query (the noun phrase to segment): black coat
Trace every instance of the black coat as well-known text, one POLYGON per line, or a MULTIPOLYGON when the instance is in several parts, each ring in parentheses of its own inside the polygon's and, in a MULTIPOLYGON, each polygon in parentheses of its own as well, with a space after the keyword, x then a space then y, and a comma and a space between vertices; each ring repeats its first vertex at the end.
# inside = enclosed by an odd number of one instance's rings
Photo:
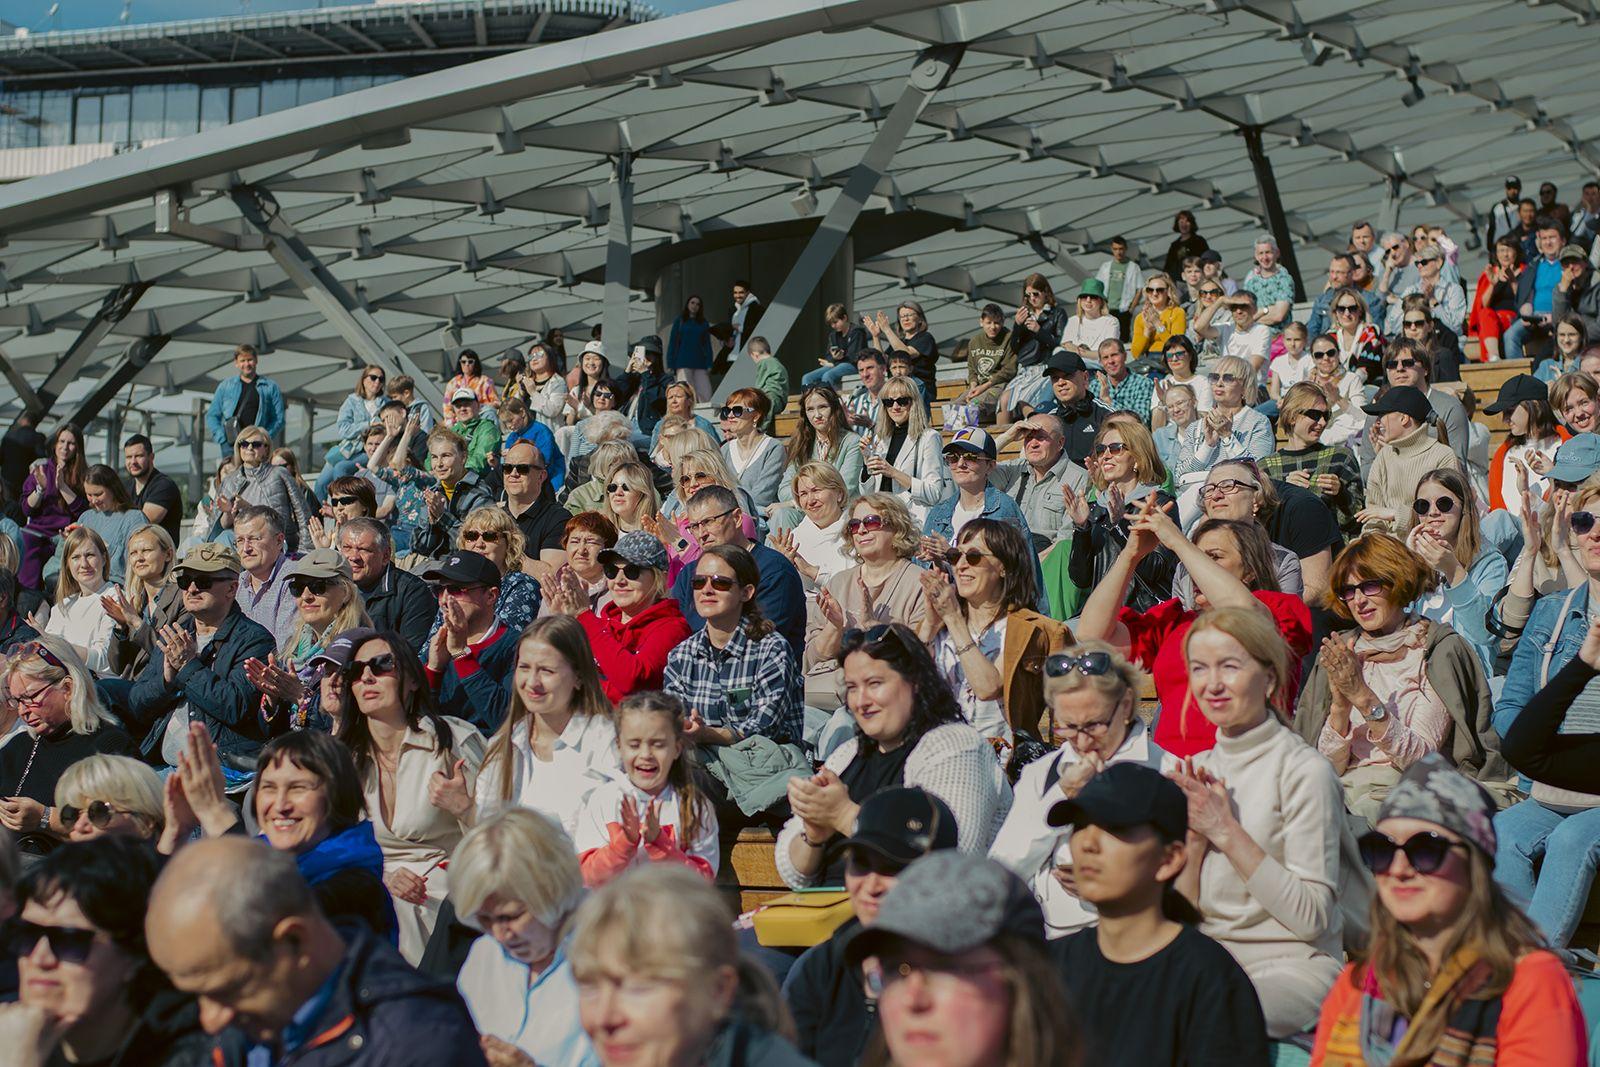
MULTIPOLYGON (((163 990, 154 995, 127 1036, 125 1042, 111 1058, 98 1062, 104 1067, 190 1067, 204 1063, 212 1041, 200 1026, 198 1008, 193 998, 170 990, 163 990)), ((67 1067, 68 1062, 58 1050, 47 1062, 46 1067, 67 1067)))
POLYGON ((424 650, 433 620, 438 610, 438 601, 426 582, 419 577, 390 563, 380 579, 369 589, 362 589, 361 594, 367 611, 375 628, 381 631, 392 630, 400 634, 419 655, 424 650))
POLYGON ((658 421, 663 417, 666 411, 666 390, 676 380, 673 375, 666 373, 644 373, 630 372, 623 375, 622 382, 628 394, 628 400, 618 406, 625 411, 635 395, 640 400, 635 417, 639 430, 646 435, 650 435, 658 421))
POLYGON ((857 1064, 877 1024, 875 1005, 866 996, 859 970, 845 963, 845 949, 863 927, 852 917, 827 940, 808 949, 791 968, 782 991, 796 1023, 796 1045, 801 1053, 823 1064, 857 1064))
MULTIPOLYGON (((421 975, 406 964, 393 947, 364 933, 349 940, 337 986, 310 1028, 311 1037, 303 1046, 280 1060, 281 1067, 478 1067, 485 1063, 475 1027, 454 985, 421 975)), ((219 1067, 244 1067, 248 1050, 244 1036, 232 1029, 218 1038, 212 1063, 219 1067)))

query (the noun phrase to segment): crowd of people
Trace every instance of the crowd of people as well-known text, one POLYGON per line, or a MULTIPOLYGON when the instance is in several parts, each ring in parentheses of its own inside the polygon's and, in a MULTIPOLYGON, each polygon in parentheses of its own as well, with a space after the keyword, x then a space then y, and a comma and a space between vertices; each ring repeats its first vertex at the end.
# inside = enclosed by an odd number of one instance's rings
POLYGON ((205 419, 223 459, 188 502, 141 434, 126 439, 121 470, 89 462, 80 428, 13 426, 0 461, 0 1046, 17 1066, 178 1064, 823 1065, 1270 1064, 1587 1064, 1585 929, 1600 844, 1600 362, 1600 182, 1573 208, 1524 200, 1510 179, 1475 291, 1465 289, 1463 247, 1437 226, 1381 234, 1363 221, 1305 302, 1270 235, 1237 280, 1185 210, 1163 260, 1142 259, 1124 238, 1070 297, 1029 274, 1014 307, 980 306, 970 337, 935 339, 917 302, 869 313, 828 305, 826 346, 791 397, 787 366, 760 333, 761 299, 741 280, 724 315, 694 294, 664 332, 627 347, 550 332, 486 362, 465 348, 435 410, 412 379, 361 366, 320 456, 283 449, 284 394, 243 344, 205 419), (775 876, 796 892, 736 917, 732 848, 769 847, 775 876), (1460 382, 1472 358, 1530 360, 1484 399, 1460 382), (745 353, 757 380, 707 409, 714 376, 745 353), (938 394, 941 341, 967 375, 953 398, 938 394))

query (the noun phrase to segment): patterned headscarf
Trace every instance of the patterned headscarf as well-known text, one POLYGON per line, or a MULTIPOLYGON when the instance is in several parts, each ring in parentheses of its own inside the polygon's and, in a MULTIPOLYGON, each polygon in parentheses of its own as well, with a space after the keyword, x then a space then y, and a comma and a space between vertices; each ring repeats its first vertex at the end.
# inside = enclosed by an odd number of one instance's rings
POLYGON ((1493 824, 1495 809, 1493 800, 1484 788, 1452 766, 1439 754, 1433 753, 1413 764, 1390 793, 1378 813, 1378 821, 1394 817, 1413 818, 1437 824, 1453 832, 1492 858, 1496 851, 1496 836, 1493 824))

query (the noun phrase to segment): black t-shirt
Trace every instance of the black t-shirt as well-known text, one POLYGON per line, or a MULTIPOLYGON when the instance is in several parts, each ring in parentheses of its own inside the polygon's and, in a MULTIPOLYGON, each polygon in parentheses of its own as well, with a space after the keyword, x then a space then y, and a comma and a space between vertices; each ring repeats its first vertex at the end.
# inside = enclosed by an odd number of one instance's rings
POLYGON ((1251 980, 1226 949, 1191 927, 1185 927, 1170 944, 1144 960, 1130 964, 1112 963, 1101 954, 1094 927, 1049 943, 1049 952, 1058 966, 1090 1050, 1083 1060, 1098 1067, 1223 1067, 1248 1067, 1270 1063, 1263 1013, 1251 980))
POLYGON ((256 425, 259 410, 259 393, 256 378, 246 382, 241 382, 242 387, 239 402, 234 414, 236 424, 239 430, 256 425))
MULTIPOLYGON (((902 341, 914 351, 911 357, 913 375, 926 386, 931 397, 936 378, 936 364, 938 357, 937 343, 930 332, 923 330, 908 337, 901 335, 902 341)), ((892 357, 897 351, 891 348, 885 354, 892 357)), ((910 354, 901 352, 902 357, 910 354)))
POLYGON ((118 726, 102 725, 91 734, 79 734, 67 731, 53 737, 36 739, 24 733, 15 737, 0 750, 0 797, 26 796, 44 805, 54 805, 57 780, 69 766, 89 756, 104 753, 139 758, 140 753, 129 734, 118 726))
POLYGON ((1273 485, 1279 497, 1279 504, 1265 526, 1271 540, 1303 559, 1313 556, 1325 549, 1331 549, 1335 554, 1342 543, 1342 537, 1332 511, 1311 491, 1274 479, 1273 485))
POLYGON ((557 503, 555 496, 547 487, 532 506, 522 513, 513 517, 526 538, 525 554, 532 559, 537 559, 542 550, 561 550, 565 525, 572 517, 571 513, 557 503))
POLYGON ((125 479, 125 484, 132 499, 135 509, 142 509, 145 504, 152 504, 166 508, 166 513, 158 524, 172 537, 175 544, 181 542, 182 504, 180 491, 174 480, 160 471, 152 471, 143 491, 138 491, 132 478, 125 479))

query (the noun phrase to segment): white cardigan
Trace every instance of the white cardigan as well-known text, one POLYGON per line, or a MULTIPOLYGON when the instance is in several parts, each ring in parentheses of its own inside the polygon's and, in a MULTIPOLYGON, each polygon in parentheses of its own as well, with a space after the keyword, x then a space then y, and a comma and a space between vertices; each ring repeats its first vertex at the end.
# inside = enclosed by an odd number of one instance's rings
MULTIPOLYGON (((894 488, 893 493, 907 504, 917 529, 923 528, 929 508, 949 495, 950 473, 942 454, 943 440, 939 430, 930 427, 914 442, 907 440, 898 454, 892 457, 884 455, 886 462, 908 475, 912 483, 909 489, 894 488)), ((867 475, 863 469, 862 492, 875 491, 879 476, 867 475)), ((873 447, 881 456, 887 445, 887 441, 880 437, 873 447)))
MULTIPOLYGON (((1012 804, 1011 788, 992 746, 971 726, 964 722, 938 726, 924 735, 906 759, 902 786, 920 787, 944 800, 955 816, 958 829, 958 846, 962 851, 979 855, 986 853, 1012 804)), ((789 856, 790 845, 802 831, 801 819, 792 815, 776 839, 776 867, 785 884, 796 890, 815 883, 816 877, 799 873, 789 856)), ((839 775, 857 755, 859 739, 852 736, 826 759, 824 766, 839 775)))

